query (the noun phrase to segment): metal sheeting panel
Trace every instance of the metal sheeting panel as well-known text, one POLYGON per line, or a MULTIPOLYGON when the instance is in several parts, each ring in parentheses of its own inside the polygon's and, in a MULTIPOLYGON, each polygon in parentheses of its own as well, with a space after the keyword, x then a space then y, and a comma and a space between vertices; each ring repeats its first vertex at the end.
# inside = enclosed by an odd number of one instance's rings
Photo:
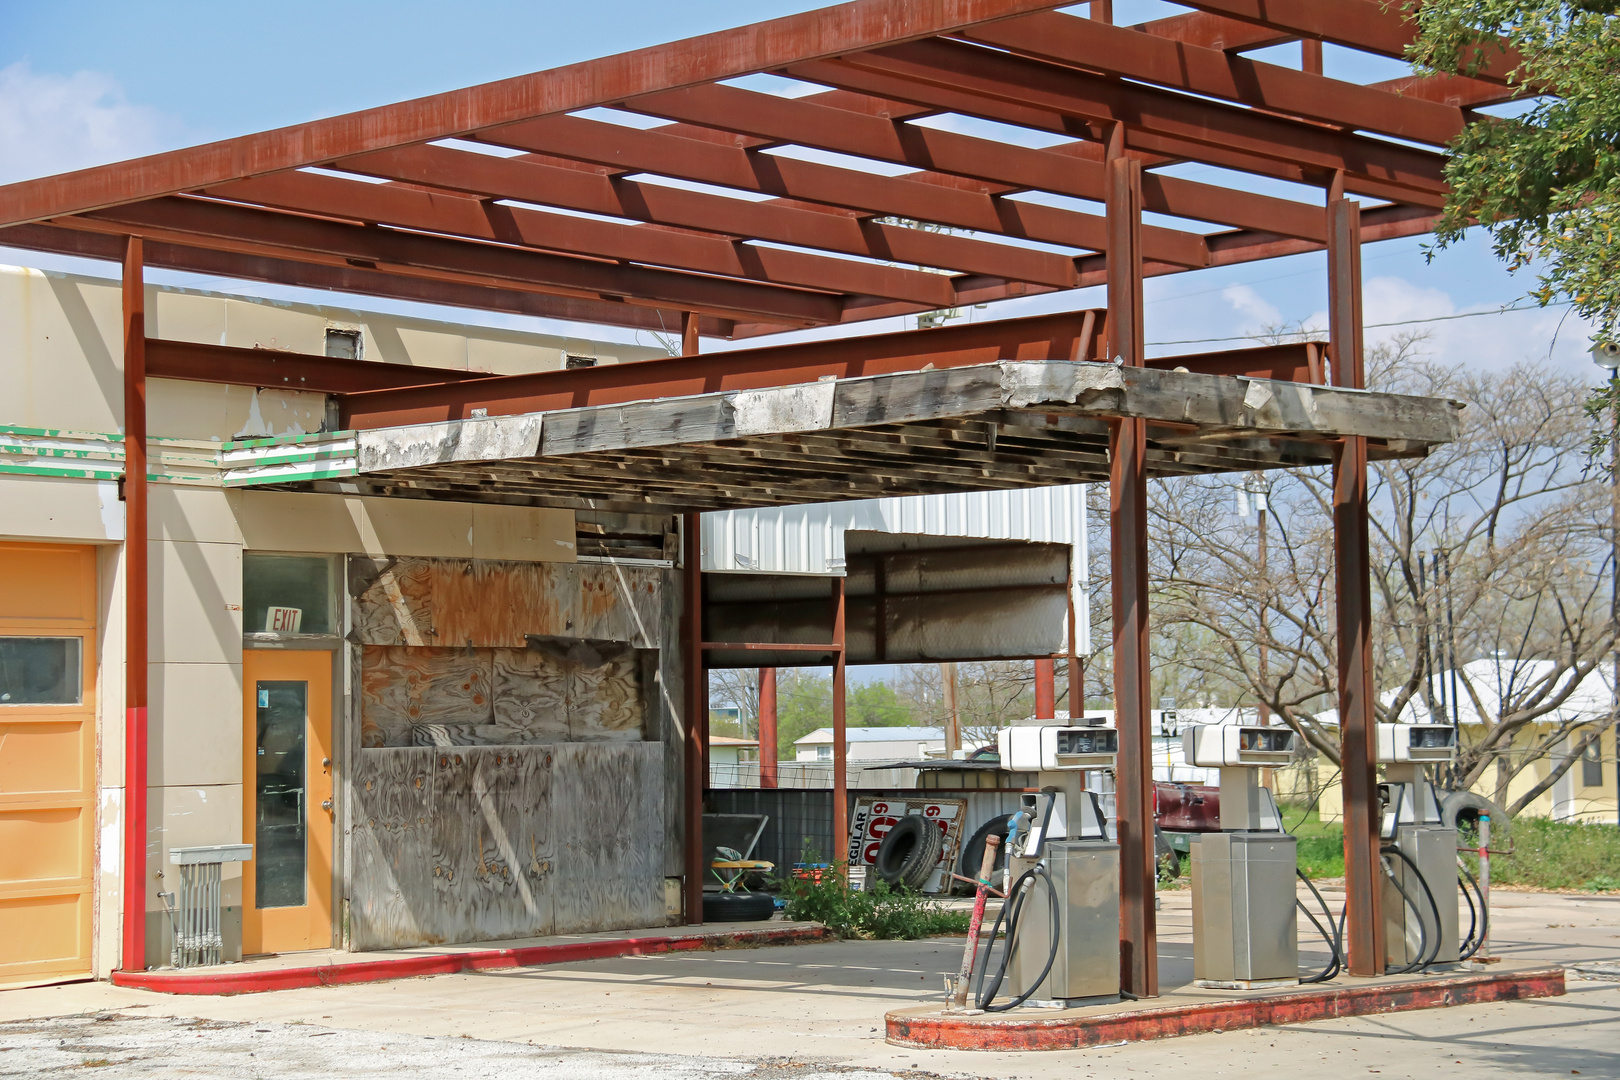
MULTIPOLYGON (((731 574, 765 573, 778 574, 839 575, 848 567, 846 532, 856 532, 966 537, 1069 544, 1080 652, 1089 653, 1091 636, 1087 598, 1088 570, 1086 484, 1003 491, 954 493, 799 506, 723 511, 703 514, 703 570, 725 574, 728 587, 747 588, 731 574)), ((779 590, 771 592, 772 599, 787 599, 779 590)), ((851 595, 855 595, 855 580, 850 580, 851 595)), ((803 596, 815 595, 811 585, 803 596)))

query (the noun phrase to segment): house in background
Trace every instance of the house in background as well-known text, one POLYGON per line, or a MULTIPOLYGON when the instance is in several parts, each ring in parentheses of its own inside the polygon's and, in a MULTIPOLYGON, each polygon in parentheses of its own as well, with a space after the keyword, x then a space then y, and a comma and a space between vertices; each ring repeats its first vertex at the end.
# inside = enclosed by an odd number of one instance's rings
POLYGON ((745 773, 754 778, 757 786, 758 752, 758 740, 710 734, 708 738, 710 787, 729 787, 740 786, 740 780, 745 773))
MULTIPOLYGON (((945 731, 936 727, 850 727, 845 730, 848 761, 891 761, 914 760, 927 756, 930 751, 943 751, 945 747, 945 731)), ((796 759, 801 762, 831 762, 833 758, 833 730, 827 727, 817 729, 795 741, 796 759)))
MULTIPOLYGON (((1574 725, 1606 723, 1614 712, 1612 669, 1603 663, 1578 684, 1560 708, 1523 728, 1503 753, 1509 758, 1530 753, 1554 739, 1554 750, 1525 767, 1507 785, 1506 799, 1496 799, 1496 768, 1488 767, 1472 789, 1479 794, 1510 806, 1564 762, 1589 729, 1582 728, 1561 739, 1558 735, 1574 725)), ((1455 714, 1461 745, 1472 745, 1485 737, 1487 728, 1474 704, 1477 698, 1487 715, 1495 715, 1503 700, 1521 700, 1529 688, 1552 673, 1552 661, 1514 659, 1499 656, 1482 658, 1456 668, 1456 708, 1440 707, 1440 693, 1450 694, 1453 672, 1440 672, 1435 677, 1436 708, 1434 718, 1422 698, 1414 697, 1400 716, 1403 722, 1450 722, 1455 714)), ((1611 727, 1553 784, 1524 807, 1520 814, 1562 821, 1614 823, 1620 815, 1616 770, 1616 731, 1611 727)), ((1342 813, 1340 788, 1336 783, 1324 791, 1321 806, 1323 820, 1337 820, 1342 813)), ((1333 763, 1322 757, 1318 765, 1325 778, 1333 773, 1333 763)), ((1324 723, 1336 724, 1336 713, 1323 716, 1324 723)), ((1383 695, 1386 705, 1394 699, 1393 690, 1383 695)))

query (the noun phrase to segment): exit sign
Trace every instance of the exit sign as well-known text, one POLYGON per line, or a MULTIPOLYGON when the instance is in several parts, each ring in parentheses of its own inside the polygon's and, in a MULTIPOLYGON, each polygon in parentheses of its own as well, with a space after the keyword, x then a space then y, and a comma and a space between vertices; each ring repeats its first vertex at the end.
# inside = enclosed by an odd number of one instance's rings
POLYGON ((265 632, 297 633, 300 629, 302 614, 302 609, 293 607, 284 607, 272 606, 267 609, 265 628, 265 632))

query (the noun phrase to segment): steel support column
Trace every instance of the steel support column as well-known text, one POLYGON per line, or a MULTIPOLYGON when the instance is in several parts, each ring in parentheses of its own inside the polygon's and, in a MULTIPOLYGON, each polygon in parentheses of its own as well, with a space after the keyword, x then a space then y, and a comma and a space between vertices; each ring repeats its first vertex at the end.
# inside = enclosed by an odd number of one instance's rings
POLYGON ((684 894, 687 925, 701 925, 704 872, 703 805, 707 783, 706 762, 707 726, 707 670, 702 648, 701 514, 690 513, 683 516, 682 572, 684 608, 681 624, 681 640, 684 671, 684 716, 685 732, 683 762, 685 824, 684 837, 684 894))
MULTIPOLYGON (((1111 422, 1110 452, 1111 542, 1114 689, 1119 751, 1116 788, 1121 877, 1121 977, 1123 989, 1138 997, 1158 996, 1158 964, 1154 907, 1155 877, 1149 704, 1151 693, 1148 646, 1146 426, 1140 418, 1111 422)), ((1109 240, 1107 275, 1109 354, 1117 364, 1142 366, 1141 163, 1124 157, 1118 128, 1109 144, 1107 203, 1109 240)))
MULTIPOLYGON (((1372 660, 1367 464, 1366 438, 1349 437, 1336 450, 1333 489, 1341 758, 1345 827, 1346 905, 1345 944, 1350 975, 1367 976, 1382 974, 1385 964, 1378 839, 1380 820, 1373 755, 1375 712, 1372 660)), ((1337 196, 1329 201, 1329 325, 1333 383, 1339 386, 1364 388, 1359 204, 1337 196)))
POLYGON ((1055 661, 1050 659, 1041 660, 1034 660, 1034 718, 1047 720, 1056 719, 1055 661))
POLYGON ((145 971, 145 931, 147 859, 148 660, 147 427, 143 251, 141 238, 127 239, 122 278, 124 377, 125 625, 124 865, 121 970, 145 971))
POLYGON ((847 645, 846 638, 846 580, 841 576, 833 579, 833 643, 836 647, 832 681, 833 747, 833 816, 834 852, 828 860, 836 865, 850 858, 847 785, 846 668, 847 645))
POLYGON ((759 673, 758 706, 758 733, 759 787, 764 788, 776 788, 778 784, 777 674, 776 668, 760 668, 759 673))

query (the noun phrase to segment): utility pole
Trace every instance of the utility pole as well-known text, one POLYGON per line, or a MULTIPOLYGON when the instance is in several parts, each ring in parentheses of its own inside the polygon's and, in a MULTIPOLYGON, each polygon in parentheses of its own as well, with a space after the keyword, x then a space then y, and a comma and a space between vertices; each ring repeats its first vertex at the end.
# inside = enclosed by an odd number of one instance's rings
MULTIPOLYGON (((1614 722, 1620 715, 1620 346, 1609 344, 1595 344, 1591 350, 1595 363, 1609 372, 1609 392, 1611 412, 1610 448, 1611 454, 1611 601, 1610 628, 1613 639, 1613 666, 1611 682, 1611 724, 1616 742, 1616 792, 1620 799, 1620 727, 1614 722)), ((1601 742, 1599 752, 1601 761, 1601 742)))

